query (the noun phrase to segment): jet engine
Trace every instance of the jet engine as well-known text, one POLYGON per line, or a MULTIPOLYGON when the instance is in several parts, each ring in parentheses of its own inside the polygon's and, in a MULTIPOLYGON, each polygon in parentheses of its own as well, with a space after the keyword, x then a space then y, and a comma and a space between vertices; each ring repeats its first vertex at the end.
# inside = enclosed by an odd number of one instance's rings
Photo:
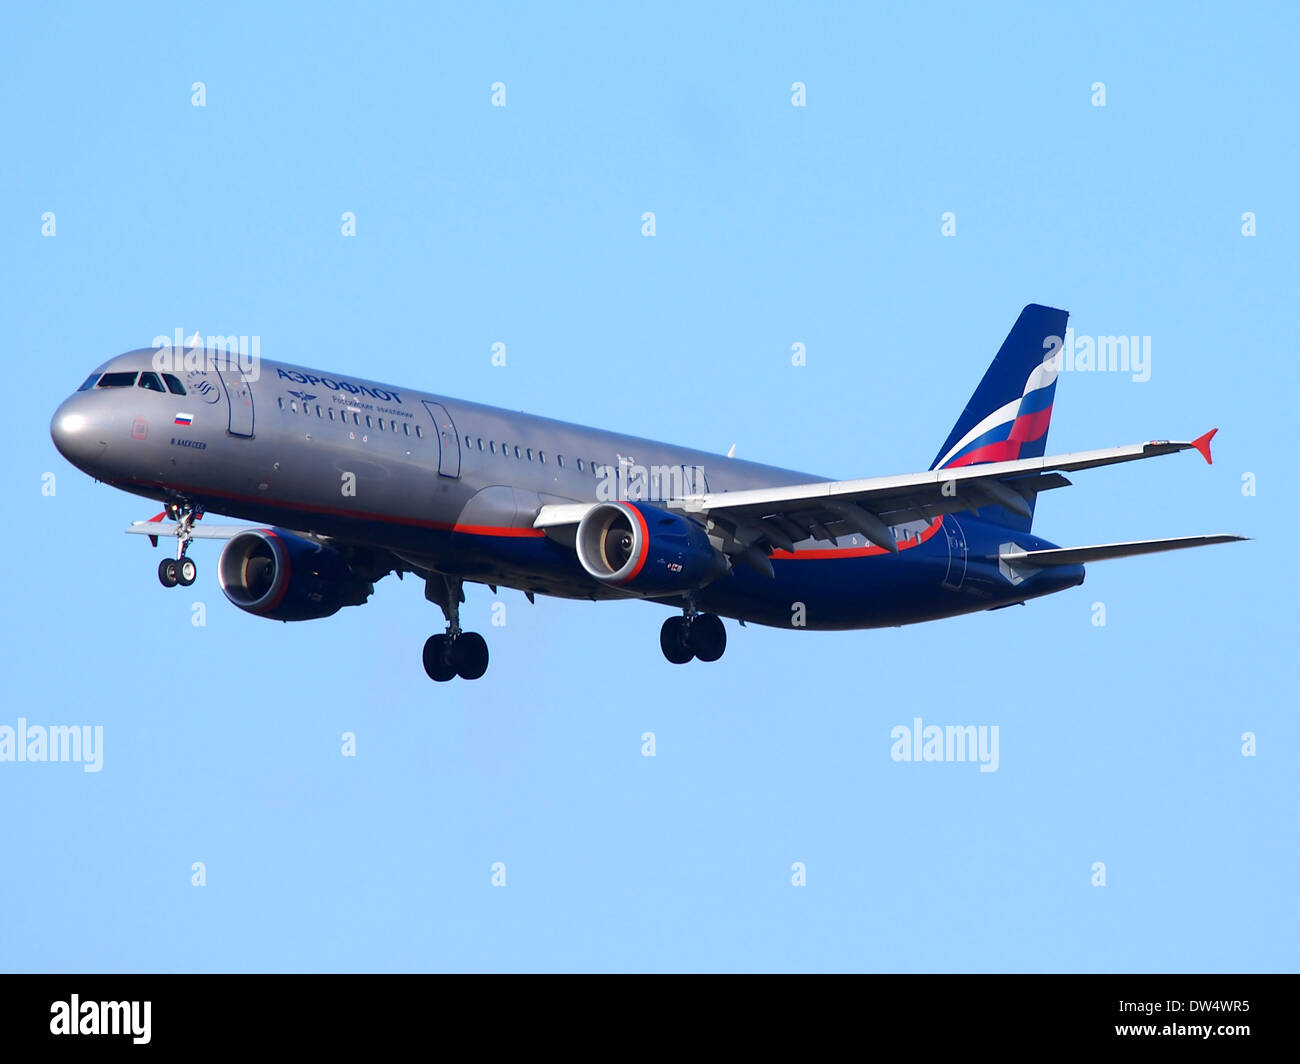
POLYGON ((237 607, 255 615, 283 621, 316 619, 330 616, 343 606, 363 604, 373 591, 373 584, 355 575, 340 552, 332 547, 280 529, 252 529, 233 537, 223 549, 218 565, 219 582, 224 594, 237 607))
POLYGON ((723 555, 713 547, 703 526, 693 519, 642 503, 612 502, 594 505, 582 518, 575 533, 578 559, 587 573, 603 583, 623 586, 642 593, 670 592, 700 587, 726 572, 728 566, 723 555))

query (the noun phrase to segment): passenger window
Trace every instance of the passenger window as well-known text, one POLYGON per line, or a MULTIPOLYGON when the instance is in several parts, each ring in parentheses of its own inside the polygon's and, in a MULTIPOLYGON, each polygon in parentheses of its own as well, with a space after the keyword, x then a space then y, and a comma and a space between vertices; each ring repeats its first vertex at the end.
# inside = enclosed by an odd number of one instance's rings
POLYGON ((403 422, 403 430, 404 434, 408 436, 410 435, 409 426, 409 422, 403 422))
POLYGON ((279 408, 282 410, 284 409, 284 401, 283 396, 278 397, 279 408))
POLYGON ((328 420, 335 420, 335 417, 333 408, 328 408, 328 420))
POLYGON ((556 459, 557 463, 560 468, 564 468, 564 459, 563 455, 557 454, 556 459))
POLYGON ((467 449, 472 447, 471 438, 468 434, 465 438, 465 444, 467 449))
POLYGON ((171 374, 163 373, 162 378, 171 393, 180 396, 185 396, 187 393, 184 385, 177 377, 171 374))
POLYGON ((91 374, 86 380, 78 389, 79 392, 89 390, 94 387, 100 376, 98 372, 91 374))
POLYGON ((526 451, 527 460, 531 462, 533 459, 533 453, 531 448, 527 448, 526 451))
POLYGON ((496 454, 495 446, 495 442, 489 440, 489 449, 492 454, 496 454))
POLYGON ((421 426, 417 425, 415 429, 417 437, 422 438, 422 430, 421 426))
POLYGON ((521 449, 519 445, 514 445, 514 455, 516 459, 520 459, 522 457, 521 453, 521 449))
POLYGON ((131 387, 135 384, 137 373, 133 372, 115 372, 113 373, 105 373, 100 379, 98 383, 99 388, 131 387))
POLYGON ((544 451, 539 450, 538 454, 540 463, 545 464, 546 459, 544 451))
POLYGON ((584 469, 583 459, 579 458, 576 463, 578 472, 582 472, 584 469))
POLYGON ((385 429, 385 423, 383 418, 378 418, 378 427, 381 431, 385 429))
POLYGON ((290 405, 292 412, 296 413, 298 412, 297 401, 292 399, 290 405))
POLYGON ((479 451, 483 451, 484 447, 482 438, 477 438, 477 446, 479 451))
POLYGON ((373 426, 371 416, 368 414, 365 415, 366 427, 371 429, 373 426))

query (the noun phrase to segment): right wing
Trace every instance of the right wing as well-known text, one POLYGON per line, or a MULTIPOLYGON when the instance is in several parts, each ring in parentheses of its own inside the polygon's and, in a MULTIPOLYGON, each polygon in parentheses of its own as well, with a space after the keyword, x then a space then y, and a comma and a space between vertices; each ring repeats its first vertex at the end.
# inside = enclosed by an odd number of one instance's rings
MULTIPOLYGON (((909 474, 703 494, 665 501, 664 507, 696 515, 723 541, 723 552, 767 570, 754 552, 767 556, 774 548, 792 552, 796 543, 811 539, 837 543, 838 536, 856 532, 886 551, 896 552, 899 544, 890 527, 995 505, 1028 516, 1030 500, 1041 491, 1070 485, 1061 474, 1195 449, 1210 463, 1210 441, 1217 430, 1213 430, 1192 441, 1155 440, 1147 443, 1050 456, 964 466, 909 474)), ((541 507, 533 526, 556 534, 580 521, 592 504, 550 504, 541 507)))

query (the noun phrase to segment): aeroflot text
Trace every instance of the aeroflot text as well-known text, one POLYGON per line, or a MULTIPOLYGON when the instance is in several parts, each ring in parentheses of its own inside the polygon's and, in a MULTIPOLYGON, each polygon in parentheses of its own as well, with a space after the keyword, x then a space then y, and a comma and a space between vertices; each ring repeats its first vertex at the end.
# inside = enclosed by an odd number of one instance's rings
POLYGON ((311 384, 318 387, 324 387, 333 391, 342 391, 352 395, 366 395, 379 400, 401 404, 400 394, 380 388, 373 388, 354 384, 348 381, 340 381, 329 377, 325 377, 279 368, 278 373, 279 378, 289 380, 299 384, 311 384))

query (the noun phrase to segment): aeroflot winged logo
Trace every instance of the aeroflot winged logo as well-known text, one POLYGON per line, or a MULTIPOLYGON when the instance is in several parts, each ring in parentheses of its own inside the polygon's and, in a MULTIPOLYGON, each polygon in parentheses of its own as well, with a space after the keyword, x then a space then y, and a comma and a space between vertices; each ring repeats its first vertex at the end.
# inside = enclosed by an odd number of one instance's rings
POLYGON ((291 389, 288 394, 304 402, 308 402, 314 400, 317 396, 314 394, 291 389))

